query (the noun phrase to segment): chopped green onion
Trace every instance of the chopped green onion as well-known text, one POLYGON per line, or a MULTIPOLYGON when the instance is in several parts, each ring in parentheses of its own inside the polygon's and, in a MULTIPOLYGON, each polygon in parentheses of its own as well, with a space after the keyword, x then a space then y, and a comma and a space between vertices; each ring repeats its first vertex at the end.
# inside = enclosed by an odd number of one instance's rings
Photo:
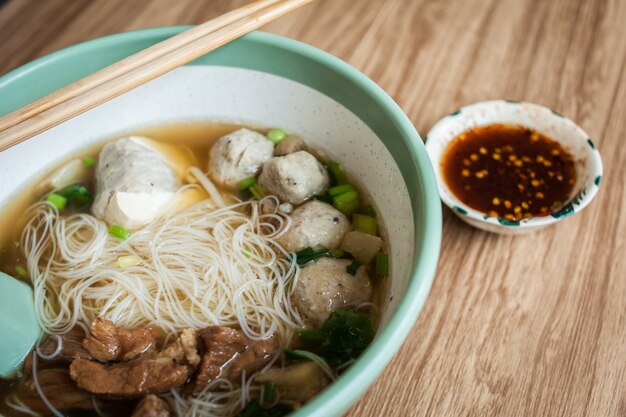
POLYGON ((308 343, 317 344, 321 344, 325 341, 327 337, 327 333, 320 329, 306 329, 299 332, 299 334, 302 340, 308 343))
POLYGON ((294 361, 309 360, 311 359, 307 356, 303 355, 300 353, 301 351, 288 348, 285 348, 284 351, 285 356, 287 360, 294 361))
POLYGON ((287 137, 287 135, 285 131, 281 129, 278 129, 274 128, 276 129, 271 129, 267 134, 267 138, 271 141, 276 145, 287 137))
POLYGON ((119 225, 114 225, 109 227, 109 233, 110 235, 119 239, 124 240, 128 239, 132 234, 132 232, 119 225))
POLYGON ((328 194, 333 197, 350 191, 356 191, 356 189, 350 184, 343 184, 341 185, 335 186, 328 189, 328 194))
POLYGON ((353 226, 354 230, 360 232, 365 233, 376 236, 377 234, 377 227, 376 218, 365 215, 359 214, 353 214, 353 226))
POLYGON ((60 211, 64 209, 66 207, 67 203, 67 199, 64 197, 58 194, 54 193, 51 194, 47 196, 47 201, 50 203, 60 211))
POLYGON ((141 260, 136 256, 130 255, 125 255, 127 256, 122 256, 118 257, 117 262, 118 266, 121 268, 125 268, 135 266, 140 264, 141 260))
POLYGON ((386 277, 389 273, 389 263, 388 254, 381 252, 377 252, 375 259, 375 266, 376 274, 381 277, 386 277))
POLYGON ((355 276, 358 270, 358 268, 362 266, 362 263, 357 260, 354 260, 351 264, 346 267, 346 272, 353 276, 355 276))
POLYGON ((270 404, 274 402, 276 398, 276 386, 274 382, 266 382, 263 386, 263 403, 268 404, 270 404))
POLYGON ((338 249, 330 249, 329 252, 328 256, 329 256, 336 259, 344 258, 342 257, 346 256, 346 252, 344 250, 338 249))
POLYGON ((369 205, 364 206, 362 210, 363 213, 367 215, 372 217, 376 217, 376 212, 373 206, 368 204, 369 205))
POLYGON ((25 279, 29 278, 29 275, 27 270, 24 266, 20 265, 16 265, 18 266, 15 266, 15 271, 20 278, 25 279))
POLYGON ((265 191, 263 187, 259 184, 258 183, 249 187, 248 189, 251 193, 257 200, 261 200, 265 195, 265 191))
POLYGON ((316 251, 309 247, 301 250, 295 253, 296 261, 299 266, 302 266, 310 262, 323 257, 328 256, 330 251, 327 249, 323 249, 316 251))
POLYGON ((332 204, 333 203, 333 199, 332 196, 328 195, 316 195, 312 197, 314 198, 314 199, 328 204, 332 204))
POLYGON ((346 177, 341 164, 337 162, 333 161, 328 161, 327 164, 329 170, 333 178, 335 184, 342 184, 346 183, 346 177))
POLYGON ((86 207, 92 204, 94 198, 90 191, 84 186, 80 184, 72 184, 57 191, 57 193, 67 199, 68 204, 74 204, 80 207, 86 207))
POLYGON ((253 186, 253 185, 257 184, 257 182, 256 178, 252 177, 250 178, 245 179, 239 183, 239 189, 242 190, 246 190, 253 186))
POLYGON ((355 191, 349 191, 333 197, 333 206, 344 214, 348 216, 355 212, 358 209, 359 205, 358 193, 355 191))
POLYGON ((82 159, 83 165, 85 165, 87 167, 92 167, 96 165, 97 161, 98 160, 92 157, 85 157, 82 159))

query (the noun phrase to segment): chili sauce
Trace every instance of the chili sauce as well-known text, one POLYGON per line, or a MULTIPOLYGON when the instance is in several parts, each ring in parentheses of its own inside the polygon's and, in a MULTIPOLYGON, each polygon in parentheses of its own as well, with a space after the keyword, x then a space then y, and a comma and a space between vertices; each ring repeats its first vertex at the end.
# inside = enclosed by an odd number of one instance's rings
POLYGON ((573 157, 557 142, 540 133, 524 127, 499 124, 476 128, 463 132, 448 145, 442 160, 442 171, 445 182, 457 198, 465 204, 490 216, 516 221, 525 218, 548 215, 562 206, 569 198, 576 181, 576 171, 573 157))

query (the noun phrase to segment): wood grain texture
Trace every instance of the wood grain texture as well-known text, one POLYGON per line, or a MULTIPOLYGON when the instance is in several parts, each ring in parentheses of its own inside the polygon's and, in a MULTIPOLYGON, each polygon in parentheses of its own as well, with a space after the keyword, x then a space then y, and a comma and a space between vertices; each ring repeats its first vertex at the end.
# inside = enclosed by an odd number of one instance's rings
MULTIPOLYGON (((301 40, 343 58, 375 80, 401 105, 422 135, 442 116, 467 103, 494 98, 526 100, 549 106, 578 122, 593 137, 603 156, 605 172, 597 199, 582 213, 542 231, 522 237, 497 236, 469 228, 445 209, 443 244, 437 277, 423 312, 407 340, 381 377, 352 409, 348 416, 595 416, 626 416, 626 95, 626 0, 322 0, 266 26, 266 30, 301 40)), ((46 53, 80 41, 115 32, 155 26, 199 23, 246 2, 242 0, 9 0, 0 10, 0 74, 46 53)))

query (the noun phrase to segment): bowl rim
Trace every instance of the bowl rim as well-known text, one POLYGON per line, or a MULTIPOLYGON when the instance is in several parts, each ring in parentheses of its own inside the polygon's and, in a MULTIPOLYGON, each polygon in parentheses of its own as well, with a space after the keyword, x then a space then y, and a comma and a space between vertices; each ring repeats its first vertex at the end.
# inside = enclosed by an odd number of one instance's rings
MULTIPOLYGON (((435 142, 450 143, 456 136, 448 138, 440 138, 437 133, 442 132, 445 127, 459 116, 468 111, 478 111, 495 106, 522 106, 534 111, 538 111, 558 122, 570 126, 580 138, 584 138, 591 149, 590 156, 591 164, 586 164, 587 175, 594 179, 595 186, 591 187, 577 201, 575 205, 571 203, 572 199, 576 199, 578 193, 558 211, 544 216, 536 216, 518 221, 508 221, 504 219, 489 216, 484 213, 469 206, 458 199, 448 188, 439 171, 436 175, 437 185, 442 202, 461 217, 466 217, 479 223, 486 224, 504 229, 519 228, 538 229, 557 222, 584 209, 593 199, 598 192, 603 171, 602 160, 598 149, 592 141, 588 133, 572 120, 545 106, 525 101, 505 100, 497 99, 477 102, 466 105, 438 120, 429 131, 426 138, 425 146, 435 170, 440 170, 440 164, 441 158, 434 158, 432 151, 435 142), (571 206, 571 210, 566 209, 571 206)), ((581 190, 587 189, 583 183, 581 190)))
MULTIPOLYGON (((413 165, 402 169, 414 169, 421 187, 421 201, 416 202, 421 210, 416 213, 413 209, 415 243, 411 270, 406 291, 386 326, 378 331, 376 338, 368 348, 346 372, 319 395, 291 415, 292 417, 337 415, 347 410, 379 375, 400 347, 417 319, 432 285, 438 260, 441 241, 442 223, 441 206, 439 202, 435 175, 421 138, 408 118, 394 100, 378 85, 358 70, 335 56, 302 42, 277 35, 256 31, 243 36, 248 41, 274 47, 316 62, 341 75, 357 86, 376 104, 397 130, 401 132, 400 138, 409 150, 413 165)), ((51 53, 15 69, 0 78, 0 89, 38 69, 54 62, 72 58, 99 48, 120 46, 141 39, 157 42, 163 38, 172 36, 192 26, 169 26, 137 30, 109 35, 79 43, 51 53)), ((417 186, 407 183, 408 189, 417 186)), ((414 200, 411 205, 416 208, 414 200)))

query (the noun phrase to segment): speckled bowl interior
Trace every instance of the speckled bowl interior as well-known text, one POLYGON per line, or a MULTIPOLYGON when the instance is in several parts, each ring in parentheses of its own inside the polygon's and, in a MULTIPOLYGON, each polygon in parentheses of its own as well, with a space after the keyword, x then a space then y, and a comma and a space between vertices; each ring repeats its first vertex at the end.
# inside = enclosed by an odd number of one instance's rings
MULTIPOLYGON (((0 209, 7 206, 21 189, 60 160, 107 137, 123 134, 126 130, 169 122, 196 121, 232 122, 269 127, 276 126, 305 137, 345 164, 348 171, 364 185, 383 218, 391 250, 391 277, 388 283, 388 301, 382 312, 382 323, 375 341, 359 360, 337 381, 321 395, 293 415, 300 416, 329 416, 341 414, 367 387, 381 371, 399 347, 417 317, 430 287, 438 258, 441 228, 441 216, 435 177, 419 136, 397 105, 376 85, 353 68, 328 54, 292 40, 258 32, 249 35, 168 74, 35 137, 0 154, 0 209)), ((159 28, 116 35, 84 43, 47 56, 0 78, 0 114, 4 114, 66 84, 174 34, 184 28, 159 28)))
POLYGON ((474 226, 492 232, 506 234, 520 234, 545 227, 581 210, 590 203, 598 190, 602 174, 602 164, 599 152, 589 135, 571 120, 545 107, 531 103, 500 100, 494 100, 468 105, 439 120, 427 135, 426 148, 433 164, 442 201, 456 213, 461 219, 474 226), (566 151, 574 157, 577 177, 570 197, 560 208, 546 216, 533 217, 519 221, 510 221, 500 218, 489 216, 466 205, 452 193, 443 179, 441 169, 442 158, 448 146, 458 135, 472 128, 500 124, 523 126, 541 133, 560 143, 566 151))

